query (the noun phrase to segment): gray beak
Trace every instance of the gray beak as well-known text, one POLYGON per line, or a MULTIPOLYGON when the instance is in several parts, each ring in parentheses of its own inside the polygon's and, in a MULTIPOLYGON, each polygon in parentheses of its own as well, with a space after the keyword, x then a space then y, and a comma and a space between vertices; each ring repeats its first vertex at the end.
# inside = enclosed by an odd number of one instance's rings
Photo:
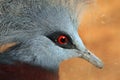
POLYGON ((87 51, 83 52, 84 53, 80 55, 80 58, 82 58, 86 60, 95 66, 101 69, 102 67, 103 69, 103 62, 97 57, 92 53, 90 51, 86 50, 87 51))
POLYGON ((81 58, 85 59, 86 60, 95 66, 99 68, 103 68, 103 64, 102 61, 91 52, 88 50, 87 50, 82 41, 77 33, 76 33, 74 37, 74 44, 75 44, 78 51, 77 54, 78 52, 78 57, 81 58), (77 35, 76 36, 76 34, 77 34, 77 35))

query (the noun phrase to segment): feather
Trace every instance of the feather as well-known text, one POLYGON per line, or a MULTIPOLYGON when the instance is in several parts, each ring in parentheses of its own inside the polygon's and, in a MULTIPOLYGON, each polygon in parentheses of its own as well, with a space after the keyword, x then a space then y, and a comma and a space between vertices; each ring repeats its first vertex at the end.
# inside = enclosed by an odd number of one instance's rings
POLYGON ((65 26, 70 26, 71 24, 77 29, 80 23, 81 15, 86 5, 92 1, 90 0, 0 0, 0 44, 11 42, 17 41, 19 37, 19 41, 21 39, 25 39, 25 36, 29 37, 29 35, 27 35, 31 33, 27 33, 27 31, 31 32, 38 32, 35 30, 39 30, 39 33, 50 32, 50 30, 53 31, 57 29, 62 30, 60 29, 64 29, 68 30, 66 29, 70 28, 65 26), (60 27, 55 27, 58 26, 60 27), (25 34, 20 34, 23 33, 25 34))
POLYGON ((57 9, 58 6, 62 6, 67 9, 70 14, 71 18, 73 21, 73 22, 77 24, 76 27, 80 26, 79 25, 80 19, 81 19, 81 15, 84 11, 87 6, 93 1, 91 0, 51 0, 51 2, 48 1, 50 0, 45 0, 47 1, 52 5, 56 6, 57 9))
POLYGON ((0 12, 1 14, 5 12, 7 13, 11 13, 15 15, 15 14, 18 15, 21 13, 22 15, 22 11, 26 11, 24 12, 28 13, 26 9, 24 8, 28 7, 32 9, 32 8, 38 10, 39 7, 39 10, 43 10, 45 8, 49 8, 53 7, 58 11, 62 9, 66 9, 69 13, 71 17, 71 19, 72 19, 74 23, 78 24, 77 27, 78 27, 80 20, 81 14, 86 7, 86 6, 92 2, 92 0, 1 0, 0 3, 1 7, 0 5, 0 12))

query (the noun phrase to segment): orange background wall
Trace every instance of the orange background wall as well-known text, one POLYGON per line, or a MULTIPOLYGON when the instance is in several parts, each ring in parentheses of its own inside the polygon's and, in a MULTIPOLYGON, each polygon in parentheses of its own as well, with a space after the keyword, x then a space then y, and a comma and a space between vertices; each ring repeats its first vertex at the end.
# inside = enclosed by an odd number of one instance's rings
POLYGON ((96 55, 103 60, 104 64, 104 68, 102 69, 98 69, 89 63, 81 59, 74 59, 67 61, 63 62, 60 69, 61 80, 120 80, 120 0, 97 0, 97 2, 92 7, 87 10, 82 21, 79 29, 79 33, 88 49, 90 49, 96 55))

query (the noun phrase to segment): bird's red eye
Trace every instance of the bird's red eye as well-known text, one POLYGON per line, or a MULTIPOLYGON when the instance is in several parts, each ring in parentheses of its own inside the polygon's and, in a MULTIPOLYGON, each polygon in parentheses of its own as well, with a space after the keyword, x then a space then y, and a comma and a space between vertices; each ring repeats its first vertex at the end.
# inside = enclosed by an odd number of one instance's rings
POLYGON ((69 43, 68 42, 68 40, 67 36, 61 35, 60 35, 57 40, 58 43, 62 45, 69 43))
POLYGON ((76 48, 72 41, 71 37, 66 33, 65 32, 61 32, 57 31, 59 32, 54 32, 48 35, 47 34, 48 39, 50 39, 53 43, 62 48, 68 49, 72 49, 76 48))

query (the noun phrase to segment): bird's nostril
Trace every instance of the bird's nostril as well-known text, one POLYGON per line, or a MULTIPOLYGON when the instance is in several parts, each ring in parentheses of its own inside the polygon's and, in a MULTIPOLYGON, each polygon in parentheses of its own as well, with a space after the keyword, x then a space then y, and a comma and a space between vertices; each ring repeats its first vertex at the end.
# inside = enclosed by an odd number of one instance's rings
POLYGON ((88 52, 88 56, 89 55, 92 53, 88 52))

